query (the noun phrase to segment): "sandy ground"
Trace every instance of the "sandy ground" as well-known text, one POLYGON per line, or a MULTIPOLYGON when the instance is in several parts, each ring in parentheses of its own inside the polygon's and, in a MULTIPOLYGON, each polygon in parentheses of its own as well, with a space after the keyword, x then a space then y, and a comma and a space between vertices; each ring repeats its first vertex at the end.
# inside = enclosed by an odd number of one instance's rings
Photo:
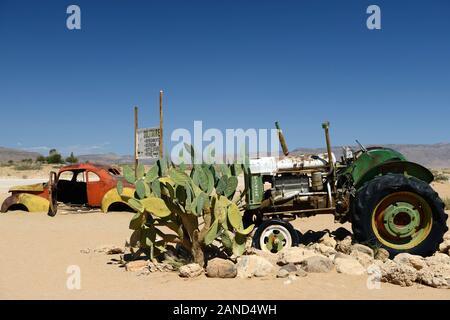
MULTIPOLYGON (((347 276, 333 272, 326 274, 310 274, 304 278, 299 278, 289 284, 285 284, 285 279, 265 278, 245 279, 209 279, 203 276, 196 279, 180 279, 176 273, 155 273, 148 276, 138 276, 111 263, 111 259, 115 257, 96 253, 81 253, 80 250, 109 244, 122 246, 130 234, 128 227, 131 213, 118 213, 104 214, 97 211, 85 213, 60 213, 52 219, 43 213, 31 213, 20 212, 0 214, 0 299, 446 299, 450 299, 450 290, 416 286, 405 288, 389 284, 381 283, 381 289, 367 289, 367 276, 347 276), (81 274, 81 290, 69 290, 66 285, 69 275, 67 271, 70 266, 79 266, 81 274)), ((333 223, 333 217, 328 215, 295 220, 294 226, 303 233, 309 230, 320 231, 327 229, 331 231, 341 226, 333 223)), ((6 197, 8 183, 21 184, 36 181, 22 180, 8 181, 0 180, 0 201, 6 197)), ((450 197, 450 184, 436 184, 435 188, 442 197, 450 197)))

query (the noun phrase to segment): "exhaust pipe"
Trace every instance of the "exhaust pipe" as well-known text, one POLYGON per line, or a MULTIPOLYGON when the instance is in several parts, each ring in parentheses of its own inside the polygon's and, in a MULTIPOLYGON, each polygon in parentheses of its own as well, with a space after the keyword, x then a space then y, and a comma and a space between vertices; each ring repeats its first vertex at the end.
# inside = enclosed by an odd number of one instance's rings
POLYGON ((286 143, 285 138, 279 125, 278 121, 274 123, 278 132, 278 135, 279 139, 282 149, 284 155, 287 156, 289 155, 289 151, 286 143))

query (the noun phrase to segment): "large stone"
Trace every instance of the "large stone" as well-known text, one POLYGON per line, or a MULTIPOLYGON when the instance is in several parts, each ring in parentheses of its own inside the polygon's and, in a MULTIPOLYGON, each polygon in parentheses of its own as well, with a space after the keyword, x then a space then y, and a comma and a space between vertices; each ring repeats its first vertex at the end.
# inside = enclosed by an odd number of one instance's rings
POLYGON ((134 260, 136 261, 131 261, 125 264, 125 270, 127 271, 134 272, 141 271, 145 269, 148 269, 149 265, 149 261, 143 260, 134 260))
POLYGON ((417 270, 420 270, 426 267, 427 265, 423 257, 406 253, 400 253, 394 257, 393 261, 399 264, 407 265, 408 266, 413 268, 417 270))
POLYGON ((400 264, 390 260, 381 265, 381 281, 387 282, 405 287, 406 286, 412 286, 416 280, 418 276, 416 269, 405 264, 400 264))
POLYGON ((214 258, 208 262, 206 269, 206 274, 208 277, 215 278, 235 278, 237 274, 237 269, 235 265, 232 261, 218 258, 214 258))
POLYGON ((297 264, 301 264, 306 258, 317 255, 314 250, 309 249, 300 247, 291 247, 285 249, 278 254, 278 260, 277 264, 281 265, 285 265, 290 263, 297 264))
POLYGON ((337 241, 327 233, 320 239, 319 238, 319 243, 324 245, 333 249, 335 249, 336 245, 337 245, 337 241))
POLYGON ((244 278, 259 277, 264 277, 275 271, 275 266, 264 258, 259 256, 253 255, 247 255, 239 258, 237 264, 236 263, 238 277, 244 278))
POLYGON ((425 261, 427 265, 434 265, 439 264, 450 265, 450 256, 447 255, 443 253, 435 253, 433 256, 425 258, 425 261))
POLYGON ((366 269, 355 259, 343 258, 336 258, 334 261, 336 268, 336 272, 351 275, 362 275, 366 273, 366 269))
POLYGON ((179 268, 179 276, 181 277, 188 278, 192 278, 200 276, 203 272, 204 271, 202 267, 199 264, 193 263, 182 266, 182 267, 179 268))
POLYGON ((337 242, 336 249, 336 250, 345 254, 350 254, 352 245, 352 239, 349 235, 342 240, 337 242))
POLYGON ((302 269, 310 273, 325 273, 330 272, 333 268, 334 266, 332 260, 326 257, 318 255, 314 256, 312 256, 302 261, 302 269))
POLYGON ((280 268, 280 270, 282 269, 288 271, 289 273, 294 272, 296 272, 298 268, 297 267, 295 264, 290 263, 290 264, 285 265, 280 268))
POLYGON ((353 244, 351 247, 351 251, 352 253, 356 251, 363 253, 367 255, 368 255, 373 258, 374 256, 374 251, 369 247, 362 244, 356 243, 358 244, 353 244))
POLYGON ((450 288, 450 258, 448 255, 441 253, 435 253, 433 256, 425 258, 425 263, 426 261, 427 267, 424 271, 425 274, 421 275, 424 283, 434 287, 443 288, 450 288), (432 278, 426 277, 427 270, 432 276, 432 278))
POLYGON ((445 277, 444 275, 434 272, 437 271, 430 268, 424 268, 418 272, 417 280, 416 281, 422 284, 423 284, 436 288, 450 288, 450 277, 445 277))
POLYGON ((375 256, 374 256, 376 260, 380 260, 380 261, 384 262, 388 260, 390 255, 388 251, 386 249, 382 248, 378 248, 375 253, 375 256))
POLYGON ((272 253, 266 251, 253 248, 249 248, 247 251, 247 254, 252 255, 256 255, 261 257, 267 260, 273 264, 274 265, 276 265, 278 260, 278 254, 272 253))
POLYGON ((350 256, 356 259, 363 267, 367 268, 371 265, 373 264, 374 258, 371 256, 367 254, 362 251, 356 250, 352 250, 350 256))

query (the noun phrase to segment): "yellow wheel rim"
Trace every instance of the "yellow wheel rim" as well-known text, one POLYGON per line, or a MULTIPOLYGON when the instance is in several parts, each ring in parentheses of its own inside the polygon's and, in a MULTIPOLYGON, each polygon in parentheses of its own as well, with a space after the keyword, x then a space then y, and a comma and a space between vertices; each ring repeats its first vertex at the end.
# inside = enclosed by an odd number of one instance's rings
POLYGON ((390 248, 401 250, 409 249, 418 245, 426 239, 430 233, 432 226, 432 210, 427 201, 417 194, 410 192, 397 192, 384 197, 375 208, 372 213, 372 229, 379 242, 390 248))

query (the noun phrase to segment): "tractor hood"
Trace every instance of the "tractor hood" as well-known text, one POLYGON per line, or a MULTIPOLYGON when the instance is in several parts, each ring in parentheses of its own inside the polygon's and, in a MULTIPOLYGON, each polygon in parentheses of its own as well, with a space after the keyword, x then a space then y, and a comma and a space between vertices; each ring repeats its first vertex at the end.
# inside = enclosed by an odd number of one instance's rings
POLYGON ((46 189, 45 188, 46 183, 35 183, 37 184, 24 185, 16 186, 12 186, 9 190, 9 192, 42 192, 46 189))

